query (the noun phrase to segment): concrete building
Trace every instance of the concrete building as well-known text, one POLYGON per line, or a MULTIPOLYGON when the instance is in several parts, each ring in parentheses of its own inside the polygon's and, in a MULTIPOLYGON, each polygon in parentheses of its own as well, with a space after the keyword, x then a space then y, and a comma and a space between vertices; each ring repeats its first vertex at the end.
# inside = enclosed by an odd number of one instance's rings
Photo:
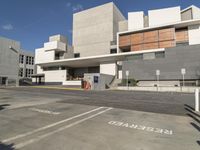
POLYGON ((103 55, 107 54, 114 53, 116 49, 116 47, 113 48, 113 44, 114 46, 116 45, 117 37, 116 35, 119 30, 119 22, 127 20, 125 18, 116 6, 112 3, 108 3, 108 4, 103 5, 93 8, 76 13, 73 16, 73 44, 75 56, 80 57, 92 56, 99 55, 103 55))
POLYGON ((146 17, 142 11, 138 12, 129 12, 127 21, 113 2, 93 8, 74 14, 73 25, 73 47, 68 48, 66 39, 59 35, 50 37, 49 42, 44 44, 44 48, 36 49, 37 78, 40 82, 43 77, 45 83, 69 85, 81 85, 80 78, 88 81, 92 85, 91 89, 104 89, 115 85, 126 80, 128 74, 130 80, 136 80, 138 86, 158 86, 158 78, 160 79, 159 86, 179 86, 183 84, 183 75, 185 85, 198 85, 200 72, 200 50, 200 9, 195 6, 191 6, 183 10, 179 7, 166 8, 155 10, 150 10, 146 17))
MULTIPOLYGON (((22 78, 24 78, 26 69, 31 69, 30 74, 34 73, 34 54, 29 52, 22 51, 21 49, 20 42, 19 42, 9 39, 2 37, 0 37, 0 86, 5 85, 14 86, 19 85, 19 80, 22 78), (31 59, 30 65, 29 62, 28 60, 28 65, 26 65, 26 58, 28 57, 32 58, 31 59)), ((27 74, 26 78, 30 78, 30 75, 28 76, 27 74)))

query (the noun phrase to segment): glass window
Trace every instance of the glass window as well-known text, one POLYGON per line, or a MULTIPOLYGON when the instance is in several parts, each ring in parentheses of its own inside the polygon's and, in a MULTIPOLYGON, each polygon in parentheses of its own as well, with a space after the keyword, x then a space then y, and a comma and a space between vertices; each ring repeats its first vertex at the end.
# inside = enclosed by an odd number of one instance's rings
POLYGON ((80 53, 75 53, 74 56, 75 58, 79 58, 80 57, 80 53))
POLYGON ((29 56, 26 56, 26 64, 30 63, 29 62, 29 56))
POLYGON ((143 54, 136 54, 134 55, 128 56, 126 57, 128 61, 129 60, 143 60, 143 54))
POLYGON ((111 49, 110 51, 110 55, 111 54, 117 53, 117 49, 111 49))
POLYGON ((164 58, 165 56, 165 52, 161 51, 163 52, 156 52, 155 55, 156 58, 164 58))

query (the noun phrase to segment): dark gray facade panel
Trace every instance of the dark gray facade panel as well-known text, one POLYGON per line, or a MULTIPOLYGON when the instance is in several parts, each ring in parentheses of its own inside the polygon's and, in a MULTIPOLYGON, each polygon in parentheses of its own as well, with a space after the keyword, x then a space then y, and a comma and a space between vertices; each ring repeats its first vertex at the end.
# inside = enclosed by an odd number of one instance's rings
POLYGON ((129 60, 123 61, 122 66, 123 74, 123 78, 126 78, 126 73, 125 75, 126 70, 129 70, 130 74, 130 78, 134 78, 134 79, 143 81, 148 80, 156 80, 156 70, 160 70, 161 75, 160 76, 160 80, 182 80, 181 68, 185 68, 186 70, 185 80, 195 80, 200 79, 200 45, 194 45, 192 46, 187 46, 171 48, 165 49, 165 57, 163 58, 158 58, 150 60, 141 60, 143 59, 137 60, 129 60))
POLYGON ((189 9, 181 13, 181 19, 182 21, 194 19, 193 18, 192 14, 193 15, 192 13, 192 9, 189 9))

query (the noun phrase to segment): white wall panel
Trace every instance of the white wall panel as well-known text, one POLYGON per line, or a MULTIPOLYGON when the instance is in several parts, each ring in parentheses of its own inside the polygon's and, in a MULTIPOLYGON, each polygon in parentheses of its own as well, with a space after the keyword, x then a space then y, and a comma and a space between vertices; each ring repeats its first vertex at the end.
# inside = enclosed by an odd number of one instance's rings
POLYGON ((189 26, 188 30, 189 28, 189 44, 191 45, 200 44, 200 25, 192 25, 194 26, 189 26))
POLYGON ((103 63, 105 64, 100 64, 100 73, 103 74, 112 75, 116 75, 116 63, 103 63))
POLYGON ((128 29, 129 31, 142 28, 144 27, 144 12, 140 11, 141 12, 132 12, 128 13, 128 29))
POLYGON ((162 9, 152 10, 148 11, 149 19, 149 25, 150 27, 155 26, 156 26, 172 23, 181 21, 181 16, 180 7, 171 7, 173 8, 168 8, 162 9))

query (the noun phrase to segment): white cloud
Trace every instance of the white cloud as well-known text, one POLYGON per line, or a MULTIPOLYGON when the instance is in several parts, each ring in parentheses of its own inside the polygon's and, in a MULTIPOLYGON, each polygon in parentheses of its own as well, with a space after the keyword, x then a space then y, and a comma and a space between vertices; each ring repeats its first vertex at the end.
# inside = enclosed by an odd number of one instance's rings
POLYGON ((72 11, 75 12, 82 11, 83 10, 83 6, 81 4, 77 4, 77 5, 72 6, 72 11))
POLYGON ((6 24, 2 26, 2 29, 7 30, 13 30, 14 28, 12 24, 6 24))

